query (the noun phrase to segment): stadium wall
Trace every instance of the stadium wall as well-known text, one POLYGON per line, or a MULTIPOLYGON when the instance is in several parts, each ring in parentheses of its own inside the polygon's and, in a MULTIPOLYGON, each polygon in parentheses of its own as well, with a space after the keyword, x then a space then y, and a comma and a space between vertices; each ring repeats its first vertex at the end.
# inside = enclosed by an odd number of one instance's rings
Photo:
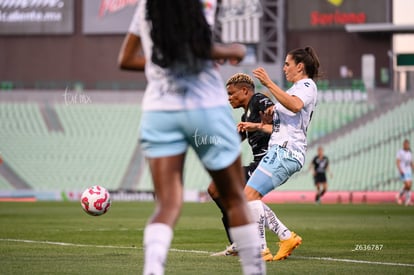
MULTIPOLYGON (((326 193, 322 200, 322 204, 368 204, 391 203, 395 203, 395 198, 396 192, 387 191, 383 192, 369 191, 371 192, 359 191, 333 191, 326 193)), ((0 202, 4 201, 21 202, 52 201, 79 201, 81 196, 82 192, 78 191, 46 191, 22 190, 0 191, 0 202)), ((311 191, 273 191, 263 198, 263 202, 273 204, 296 203, 310 204, 314 203, 315 192, 311 191)), ((154 196, 153 192, 126 192, 110 191, 112 201, 115 203, 121 201, 154 201, 154 196)), ((207 193, 188 190, 184 190, 184 202, 198 202, 203 203, 212 201, 207 193)))
MULTIPOLYGON (((9 81, 13 88, 36 89, 59 89, 72 88, 77 85, 84 89, 105 89, 118 90, 127 89, 134 90, 143 88, 146 82, 143 72, 127 72, 119 70, 117 66, 117 57, 125 32, 113 34, 109 33, 85 33, 83 29, 84 25, 84 4, 93 1, 74 1, 73 25, 73 32, 62 34, 2 34, 0 42, 0 82, 9 81)), ((311 45, 317 49, 321 59, 323 78, 328 79, 341 79, 340 70, 341 66, 346 66, 352 73, 354 78, 361 78, 361 54, 374 54, 376 62, 376 79, 380 80, 384 73, 384 69, 389 69, 389 61, 388 52, 391 48, 390 34, 375 33, 371 35, 348 34, 343 27, 331 29, 319 26, 316 29, 306 30, 284 28, 286 40, 284 40, 285 50, 311 45)), ((298 14, 302 12, 290 6, 291 1, 286 1, 285 11, 279 14, 285 17, 287 13, 298 14)), ((370 6, 369 1, 361 5, 363 11, 367 12, 381 8, 386 0, 380 1, 382 5, 370 6)), ((267 28, 275 28, 269 18, 264 17, 262 25, 267 28)), ((270 49, 276 52, 275 48, 270 48, 265 51, 256 53, 257 57, 263 55, 270 49)), ((251 67, 239 67, 240 71, 251 72, 251 67)), ((377 81, 378 85, 389 86, 389 81, 377 81)), ((318 0, 322 6, 331 5, 326 1, 318 0)), ((348 4, 352 1, 345 1, 344 5, 348 4)), ((275 65, 270 63, 266 66, 275 65)))
POLYGON ((390 87, 390 82, 391 64, 391 60, 387 53, 391 48, 391 34, 379 33, 368 35, 353 34, 347 33, 343 30, 309 31, 291 31, 287 32, 287 49, 292 49, 312 45, 318 51, 321 65, 321 78, 331 80, 330 85, 335 85, 335 81, 332 80, 337 80, 336 85, 341 86, 342 83, 346 83, 346 79, 361 78, 362 74, 362 64, 361 59, 364 54, 373 54, 375 58, 375 72, 376 86, 383 87, 390 87), (347 67, 348 73, 347 77, 341 76, 341 66, 347 67), (388 72, 387 77, 383 76, 384 71, 388 72))
POLYGON ((122 88, 142 88, 145 84, 145 77, 143 72, 125 72, 118 69, 117 62, 117 56, 123 40, 124 34, 84 34, 82 30, 83 21, 82 16, 82 1, 74 1, 74 31, 70 34, 43 34, 39 35, 25 34, 1 35, 0 44, 0 81, 12 81, 15 88, 31 89, 35 88, 44 89, 63 89, 69 85, 78 82, 86 89, 93 89, 102 88, 116 90, 122 88), (125 87, 112 85, 114 83, 126 83, 125 87))

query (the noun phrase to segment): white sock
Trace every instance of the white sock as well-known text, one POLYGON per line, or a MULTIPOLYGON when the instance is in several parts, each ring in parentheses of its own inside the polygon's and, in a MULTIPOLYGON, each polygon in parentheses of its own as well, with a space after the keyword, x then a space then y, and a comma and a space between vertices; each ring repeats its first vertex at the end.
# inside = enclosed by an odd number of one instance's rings
POLYGON ((257 226, 253 223, 245 225, 236 227, 229 228, 229 230, 231 237, 237 245, 238 254, 240 258, 243 272, 244 275, 256 275, 266 274, 266 266, 261 256, 261 247, 258 245, 260 241, 259 235, 257 231, 257 226))
POLYGON ((411 202, 411 192, 410 190, 406 190, 405 197, 405 203, 407 204, 411 202))
POLYGON ((167 225, 162 223, 155 223, 147 225, 144 231, 144 240, 143 238, 144 246, 145 258, 143 275, 160 275, 164 274, 164 268, 166 261, 168 252, 173 236, 173 232, 171 228, 167 225))
POLYGON ((248 204, 251 214, 253 220, 258 227, 260 241, 259 244, 261 245, 261 249, 263 250, 267 248, 265 233, 265 212, 263 206, 263 204, 261 200, 255 200, 253 201, 249 201, 248 204))
POLYGON ((291 236, 291 231, 279 220, 274 212, 264 203, 263 202, 263 206, 265 213, 266 220, 266 224, 267 228, 276 234, 277 234, 280 240, 286 240, 290 238, 291 236))

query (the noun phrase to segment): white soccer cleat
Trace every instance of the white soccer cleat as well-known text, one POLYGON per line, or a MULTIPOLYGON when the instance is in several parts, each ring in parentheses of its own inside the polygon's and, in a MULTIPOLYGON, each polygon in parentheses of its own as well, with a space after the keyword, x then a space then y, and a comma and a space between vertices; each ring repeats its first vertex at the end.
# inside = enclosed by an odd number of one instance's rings
POLYGON ((229 246, 223 251, 217 252, 210 255, 211 256, 237 256, 238 254, 236 247, 236 245, 234 243, 229 246))

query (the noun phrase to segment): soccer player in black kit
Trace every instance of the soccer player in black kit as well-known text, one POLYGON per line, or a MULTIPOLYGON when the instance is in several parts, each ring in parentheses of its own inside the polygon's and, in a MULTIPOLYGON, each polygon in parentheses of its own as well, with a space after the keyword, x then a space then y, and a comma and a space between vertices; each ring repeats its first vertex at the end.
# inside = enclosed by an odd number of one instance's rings
POLYGON ((324 153, 323 149, 320 145, 317 150, 318 151, 317 156, 314 157, 311 164, 311 168, 313 168, 313 171, 314 183, 317 190, 315 198, 315 203, 320 203, 320 200, 322 196, 326 193, 327 189, 327 177, 326 173, 328 172, 329 166, 329 160, 328 158, 324 153))
MULTIPOLYGON (((238 130, 242 140, 248 139, 247 140, 252 150, 253 160, 250 164, 244 167, 246 182, 256 168, 263 156, 266 155, 270 134, 264 132, 260 130, 254 131, 248 131, 250 126, 257 125, 252 128, 260 128, 269 127, 271 130, 272 124, 262 125, 261 113, 275 104, 269 98, 261 93, 255 93, 255 87, 253 79, 249 75, 241 73, 237 73, 230 78, 226 83, 229 101, 231 105, 234 109, 239 108, 244 108, 244 113, 241 118, 241 121, 238 125, 238 130), (257 127, 258 123, 261 127, 257 127)), ((222 213, 222 221, 226 231, 228 239, 231 245, 224 251, 213 254, 211 256, 223 256, 236 255, 237 251, 233 244, 228 231, 228 224, 227 217, 220 201, 219 194, 216 189, 213 181, 208 188, 208 193, 220 209, 222 213)))

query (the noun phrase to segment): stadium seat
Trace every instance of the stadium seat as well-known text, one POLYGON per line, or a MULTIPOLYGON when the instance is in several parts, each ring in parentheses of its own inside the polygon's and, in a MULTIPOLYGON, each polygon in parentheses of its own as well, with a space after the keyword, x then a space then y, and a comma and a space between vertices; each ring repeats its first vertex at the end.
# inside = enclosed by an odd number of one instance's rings
MULTIPOLYGON (((11 168, 35 190, 80 190, 89 185, 101 184, 112 190, 121 188, 126 173, 137 145, 139 123, 141 112, 140 106, 136 104, 81 104, 73 105, 57 104, 53 105, 63 130, 49 130, 41 110, 44 106, 38 103, 23 103, 1 102, 0 107, 0 151, 11 168)), ((329 190, 393 190, 400 186, 395 166, 395 155, 405 137, 414 140, 414 100, 411 99, 353 130, 323 145, 331 163, 331 167, 334 177, 329 179, 329 190)), ((309 127, 308 136, 309 141, 314 141, 344 126, 367 113, 372 107, 365 102, 345 102, 320 102, 309 127)), ((201 192, 205 191, 211 179, 202 166, 194 152, 190 150, 187 156, 184 180, 187 189, 201 192)), ((316 152, 316 147, 310 147, 307 153, 305 165, 302 170, 293 176, 286 185, 281 186, 280 190, 314 190, 312 177, 308 170, 311 161, 316 152)), ((153 190, 150 172, 143 161, 138 168, 139 176, 131 186, 134 190, 149 191, 153 190)), ((250 162, 251 156, 249 145, 245 141, 242 145, 242 156, 244 165, 250 162)), ((0 178, 0 190, 7 190, 13 187, 4 178, 0 178)), ((243 109, 233 110, 234 123, 239 122, 243 109)))
MULTIPOLYGON (((325 149, 325 153, 329 158, 331 163, 331 167, 334 177, 329 180, 329 190, 362 190, 391 191, 400 189, 400 184, 395 164, 395 158, 397 150, 402 146, 403 139, 409 138, 414 141, 414 112, 414 99, 411 99, 365 124, 326 144, 322 144, 325 149)), ((298 173, 298 175, 290 180, 288 188, 295 188, 296 185, 311 181, 306 173, 298 173)), ((313 157, 316 153, 315 148, 309 148, 304 169, 308 168, 313 157)))

